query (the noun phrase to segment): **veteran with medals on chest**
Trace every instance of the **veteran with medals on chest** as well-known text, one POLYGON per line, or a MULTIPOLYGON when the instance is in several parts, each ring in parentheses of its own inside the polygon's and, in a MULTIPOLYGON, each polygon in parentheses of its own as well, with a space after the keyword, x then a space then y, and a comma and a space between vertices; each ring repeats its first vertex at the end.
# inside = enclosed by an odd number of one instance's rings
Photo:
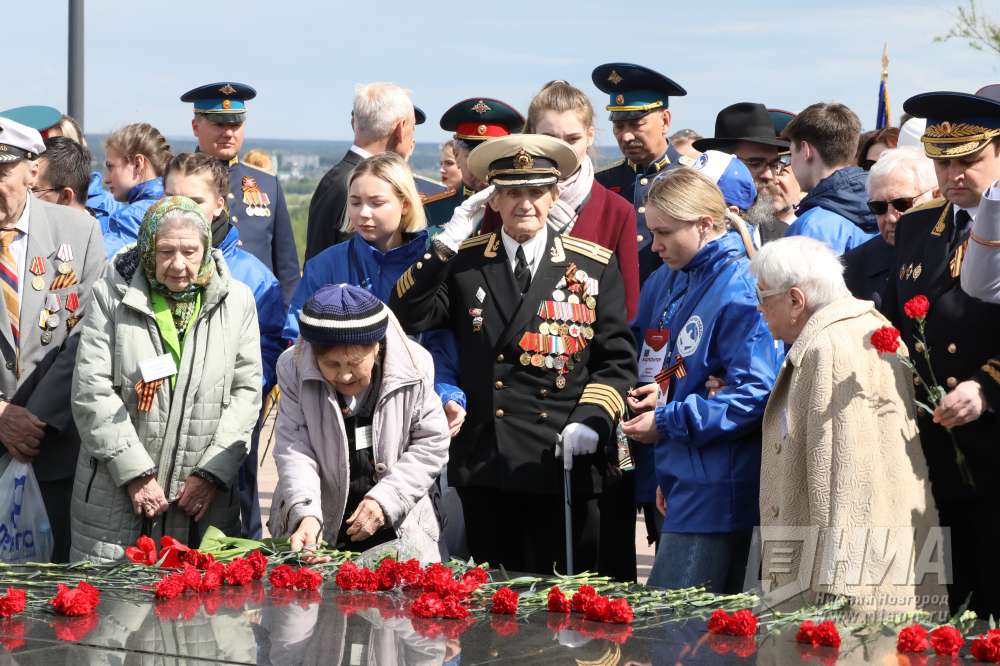
MULTIPOLYGON (((928 120, 922 141, 926 155, 933 160, 939 188, 943 198, 913 208, 900 219, 896 228, 895 263, 889 277, 883 310, 900 332, 921 377, 944 388, 945 394, 931 416, 919 409, 917 423, 942 526, 951 530, 948 557, 952 578, 948 596, 953 614, 972 595, 968 607, 983 617, 1000 615, 1000 578, 996 577, 991 551, 986 545, 1000 533, 1000 515, 995 511, 1000 494, 1000 425, 996 412, 1000 405, 1000 305, 986 303, 965 293, 960 286, 972 225, 981 207, 981 195, 1000 175, 1000 102, 983 96, 954 92, 929 92, 912 97, 903 104, 908 113, 928 120), (921 324, 913 315, 919 314, 909 302, 919 295, 927 298, 930 306, 921 324), (955 446, 963 453, 973 483, 964 479, 956 459, 955 446), (923 347, 914 343, 921 332, 931 364, 928 368, 923 347)), ((922 383, 916 387, 917 400, 933 406, 922 383)))
POLYGON ((449 221, 427 254, 401 276, 391 306, 409 333, 448 327, 458 340, 459 383, 468 397, 468 417, 451 446, 448 478, 462 499, 470 551, 475 559, 513 570, 539 572, 564 571, 563 467, 572 467, 573 544, 577 570, 596 569, 599 517, 597 505, 609 452, 615 450, 613 431, 624 410, 624 393, 637 379, 633 343, 626 321, 623 283, 612 252, 590 242, 554 234, 546 225, 548 212, 558 196, 556 183, 578 168, 573 148, 559 139, 540 135, 516 135, 487 142, 470 153, 469 166, 475 176, 493 186, 478 195, 501 215, 502 229, 459 242, 449 221))

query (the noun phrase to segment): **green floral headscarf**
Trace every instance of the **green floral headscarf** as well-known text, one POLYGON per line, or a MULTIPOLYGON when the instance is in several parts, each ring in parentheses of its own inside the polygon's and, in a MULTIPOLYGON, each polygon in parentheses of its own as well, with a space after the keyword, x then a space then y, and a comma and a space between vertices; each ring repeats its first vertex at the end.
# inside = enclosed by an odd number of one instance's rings
POLYGON ((148 209, 139 228, 138 241, 139 261, 152 291, 158 292, 171 302, 184 303, 193 302, 200 294, 215 272, 215 263, 211 254, 211 228, 199 205, 189 198, 178 196, 163 197, 148 209), (194 221, 202 241, 204 252, 202 263, 193 282, 184 291, 174 292, 156 280, 156 237, 158 229, 165 216, 173 211, 182 211, 190 214, 185 216, 189 220, 194 221))

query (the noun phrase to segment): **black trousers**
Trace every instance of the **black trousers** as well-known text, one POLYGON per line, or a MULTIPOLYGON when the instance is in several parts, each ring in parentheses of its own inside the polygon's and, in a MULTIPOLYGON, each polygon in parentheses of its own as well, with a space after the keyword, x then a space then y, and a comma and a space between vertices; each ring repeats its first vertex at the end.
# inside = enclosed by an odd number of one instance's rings
POLYGON ((1000 516, 994 502, 983 499, 976 500, 939 501, 937 505, 941 525, 950 529, 950 563, 953 582, 948 587, 950 613, 955 614, 971 594, 969 609, 975 611, 980 618, 1000 616, 1000 577, 996 571, 996 559, 993 550, 993 541, 1000 532, 1000 516))
POLYGON ((38 481, 52 533, 54 546, 52 558, 52 563, 67 563, 69 559, 70 537, 70 509, 74 480, 72 477, 50 481, 38 481))
POLYGON ((249 453, 242 464, 238 473, 242 534, 243 538, 259 540, 262 535, 262 525, 257 481, 258 465, 258 450, 262 424, 259 420, 252 433, 249 453))
POLYGON ((635 530, 637 511, 635 500, 634 471, 614 471, 615 476, 606 477, 604 488, 599 500, 600 520, 600 536, 598 572, 621 581, 636 581, 637 573, 637 565, 635 543, 635 530))
MULTIPOLYGON (((487 562, 493 567, 503 566, 507 571, 547 574, 566 571, 564 506, 562 496, 507 492, 492 488, 464 487, 456 489, 462 501, 469 551, 477 563, 487 562)), ((574 572, 597 569, 600 532, 600 516, 597 496, 574 498, 572 516, 574 572)))

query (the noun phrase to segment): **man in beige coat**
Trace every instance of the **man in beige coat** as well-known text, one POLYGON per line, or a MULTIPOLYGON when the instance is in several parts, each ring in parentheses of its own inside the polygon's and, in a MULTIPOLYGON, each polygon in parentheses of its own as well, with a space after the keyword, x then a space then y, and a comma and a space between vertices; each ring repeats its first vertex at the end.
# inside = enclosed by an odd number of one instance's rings
MULTIPOLYGON (((69 510, 79 439, 70 409, 70 387, 79 338, 77 325, 90 298, 92 286, 106 261, 99 223, 87 213, 32 198, 31 191, 38 174, 37 157, 46 150, 38 131, 0 116, 0 322, 0 440, 10 458, 32 464, 42 492, 54 539, 53 562, 67 562, 69 547, 69 510)), ((0 465, 6 466, 8 455, 0 457, 0 465)))
POLYGON ((914 417, 913 389, 910 372, 896 356, 881 355, 869 341, 873 332, 888 323, 869 302, 852 298, 844 283, 841 263, 823 243, 806 237, 791 237, 766 245, 750 264, 757 281, 761 308, 774 335, 789 347, 764 415, 760 502, 763 554, 763 585, 771 603, 817 603, 824 595, 847 596, 851 611, 865 614, 946 608, 942 539, 914 417))

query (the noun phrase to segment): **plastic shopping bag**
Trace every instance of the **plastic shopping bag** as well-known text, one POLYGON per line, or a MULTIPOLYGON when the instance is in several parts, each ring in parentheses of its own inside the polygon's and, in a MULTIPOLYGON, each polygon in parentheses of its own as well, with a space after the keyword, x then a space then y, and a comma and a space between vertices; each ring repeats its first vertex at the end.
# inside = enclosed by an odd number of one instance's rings
POLYGON ((53 554, 53 537, 40 489, 31 465, 12 460, 0 477, 0 562, 7 563, 36 562, 48 563, 53 554))

